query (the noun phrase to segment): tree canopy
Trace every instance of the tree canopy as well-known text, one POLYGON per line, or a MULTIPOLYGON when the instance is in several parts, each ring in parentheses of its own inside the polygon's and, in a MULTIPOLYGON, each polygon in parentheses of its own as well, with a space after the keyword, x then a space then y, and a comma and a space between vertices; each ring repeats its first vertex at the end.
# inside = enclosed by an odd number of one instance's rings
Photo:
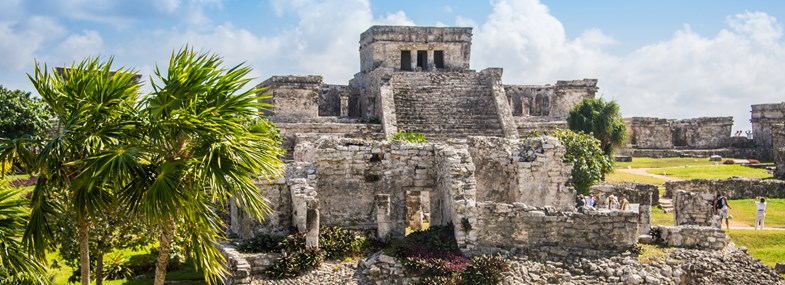
POLYGON ((620 113, 619 105, 613 101, 606 101, 600 98, 591 98, 584 100, 574 107, 569 113, 567 120, 570 129, 576 132, 583 132, 592 135, 600 141, 601 147, 604 153, 609 156, 613 153, 613 148, 622 146, 626 143, 628 136, 626 125, 620 113))
POLYGON ((0 85, 0 102, 4 102, 0 106, 0 138, 19 138, 42 139, 50 129, 52 124, 51 121, 52 116, 51 112, 43 100, 31 96, 31 93, 20 90, 10 90, 0 85))
POLYGON ((566 152, 563 158, 563 162, 573 163, 572 174, 572 185, 580 194, 588 194, 591 186, 602 180, 605 175, 613 170, 613 164, 611 160, 603 151, 600 146, 600 141, 590 135, 580 132, 574 132, 570 130, 557 130, 551 134, 558 138, 562 144, 566 147, 566 152))

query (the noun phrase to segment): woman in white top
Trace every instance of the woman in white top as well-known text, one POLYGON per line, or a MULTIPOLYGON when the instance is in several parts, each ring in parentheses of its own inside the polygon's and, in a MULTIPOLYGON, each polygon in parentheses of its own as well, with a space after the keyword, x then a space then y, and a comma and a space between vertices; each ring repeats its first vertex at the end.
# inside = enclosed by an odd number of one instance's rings
POLYGON ((759 201, 756 201, 755 203, 757 207, 756 218, 756 222, 755 229, 759 229, 757 228, 763 229, 767 203, 765 202, 765 198, 759 197, 759 201))

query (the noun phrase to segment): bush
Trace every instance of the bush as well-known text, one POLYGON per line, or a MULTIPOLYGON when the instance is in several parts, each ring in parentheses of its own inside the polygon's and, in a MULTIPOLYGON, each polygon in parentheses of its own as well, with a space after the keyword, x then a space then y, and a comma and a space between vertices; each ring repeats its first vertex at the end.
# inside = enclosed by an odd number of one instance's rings
POLYGON ((604 153, 601 147, 600 141, 588 134, 566 130, 558 130, 553 132, 553 136, 559 139, 561 143, 565 146, 566 152, 563 157, 563 162, 573 163, 572 173, 572 184, 580 194, 589 194, 589 188, 597 182, 603 179, 605 175, 613 170, 613 161, 604 153))
POLYGON ((412 257, 404 258, 402 262, 403 267, 407 270, 408 273, 421 276, 447 276, 459 274, 465 270, 469 264, 469 259, 462 255, 456 254, 448 257, 438 258, 428 258, 412 257))
POLYGON ((441 276, 426 276, 420 280, 420 284, 425 285, 460 285, 464 284, 462 277, 458 274, 451 274, 453 275, 441 276))
POLYGON ((132 269, 127 266, 127 261, 125 257, 121 255, 117 255, 104 261, 104 275, 105 279, 110 280, 115 280, 119 279, 130 278, 134 273, 132 269))
POLYGON ((281 250, 281 242, 283 242, 285 238, 280 236, 266 235, 258 235, 251 239, 243 240, 238 247, 239 251, 247 253, 261 253, 276 252, 281 250))
POLYGON ((446 258, 451 256, 460 254, 460 250, 454 237, 454 229, 452 225, 446 226, 432 226, 427 230, 414 232, 402 239, 396 240, 392 242, 389 254, 399 258, 413 257, 432 258, 446 258))
MULTIPOLYGON (((154 272, 158 254, 156 249, 151 249, 151 253, 144 254, 134 255, 129 258, 126 264, 126 267, 133 271, 133 275, 139 275, 154 272)), ((181 255, 171 255, 167 267, 167 271, 175 271, 183 268, 184 264, 184 261, 181 257, 181 255)))
POLYGON ((360 254, 366 241, 366 237, 356 231, 352 231, 332 226, 330 227, 324 227, 320 229, 319 245, 324 251, 327 259, 334 260, 340 260, 349 257, 353 257, 360 254))
POLYGON ((281 258, 271 265, 271 266, 263 272, 273 279, 279 279, 292 278, 305 271, 314 269, 320 266, 324 259, 324 251, 314 248, 307 248, 290 253, 284 252, 281 258))
POLYGON ((411 131, 400 131, 394 135, 392 139, 390 140, 397 141, 404 141, 414 143, 423 143, 427 142, 427 140, 423 133, 409 130, 411 131))
POLYGON ((499 256, 476 256, 471 259, 470 264, 462 274, 462 279, 466 284, 491 285, 499 284, 504 278, 504 272, 509 271, 510 269, 509 263, 503 258, 499 256))

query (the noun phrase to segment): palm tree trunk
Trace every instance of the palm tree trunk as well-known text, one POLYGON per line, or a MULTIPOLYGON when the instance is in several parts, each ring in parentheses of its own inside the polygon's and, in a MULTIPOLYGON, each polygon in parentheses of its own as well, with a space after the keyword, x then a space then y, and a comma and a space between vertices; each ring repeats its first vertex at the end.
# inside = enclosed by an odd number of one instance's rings
POLYGON ((103 252, 97 252, 96 255, 96 270, 95 268, 96 274, 96 285, 102 285, 104 280, 104 276, 103 272, 104 266, 103 262, 104 256, 103 252))
POLYGON ((86 218, 79 218, 77 222, 78 224, 79 247, 80 253, 81 285, 90 285, 90 270, 89 247, 89 225, 86 218))
POLYGON ((154 285, 163 285, 165 280, 169 256, 169 252, 171 247, 171 243, 174 237, 174 223, 175 222, 171 221, 164 224, 161 235, 159 238, 159 242, 160 246, 156 264, 155 276, 154 285))

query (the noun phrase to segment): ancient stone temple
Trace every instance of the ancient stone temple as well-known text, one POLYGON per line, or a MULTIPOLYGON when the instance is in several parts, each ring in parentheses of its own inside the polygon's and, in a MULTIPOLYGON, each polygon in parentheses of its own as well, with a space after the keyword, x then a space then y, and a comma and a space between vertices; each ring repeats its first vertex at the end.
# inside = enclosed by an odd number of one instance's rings
POLYGON ((472 28, 410 27, 373 26, 360 36, 360 70, 347 85, 325 84, 320 76, 274 76, 264 81, 274 109, 267 114, 281 130, 289 153, 285 176, 275 181, 259 181, 258 186, 270 201, 274 214, 261 223, 246 219, 240 205, 233 205, 231 231, 246 239, 260 233, 284 235, 292 229, 311 234, 318 225, 335 225, 360 230, 382 239, 402 237, 407 227, 417 230, 426 219, 432 225, 455 224, 455 235, 460 247, 466 252, 488 252, 516 247, 524 248, 543 244, 587 248, 629 248, 638 238, 639 213, 630 211, 577 213, 575 208, 576 192, 570 185, 571 165, 561 162, 565 149, 556 138, 542 136, 523 138, 531 130, 562 126, 570 108, 585 98, 592 98, 597 90, 597 80, 560 81, 553 85, 506 85, 502 83, 502 68, 488 68, 480 71, 470 70, 472 28), (431 142, 418 144, 387 141, 399 131, 419 131, 431 142))
POLYGON ((593 98, 598 89, 596 79, 559 81, 554 85, 503 85, 501 68, 488 68, 478 72, 470 68, 472 28, 465 28, 373 26, 360 36, 360 70, 347 85, 325 84, 321 76, 273 76, 264 82, 272 96, 271 101, 275 108, 269 115, 282 131, 289 151, 299 142, 312 140, 320 135, 381 140, 389 137, 399 131, 416 131, 424 133, 430 140, 443 141, 449 138, 465 138, 469 136, 487 136, 515 138, 532 130, 542 130, 557 127, 566 128, 566 117, 570 108, 585 98, 593 98))

